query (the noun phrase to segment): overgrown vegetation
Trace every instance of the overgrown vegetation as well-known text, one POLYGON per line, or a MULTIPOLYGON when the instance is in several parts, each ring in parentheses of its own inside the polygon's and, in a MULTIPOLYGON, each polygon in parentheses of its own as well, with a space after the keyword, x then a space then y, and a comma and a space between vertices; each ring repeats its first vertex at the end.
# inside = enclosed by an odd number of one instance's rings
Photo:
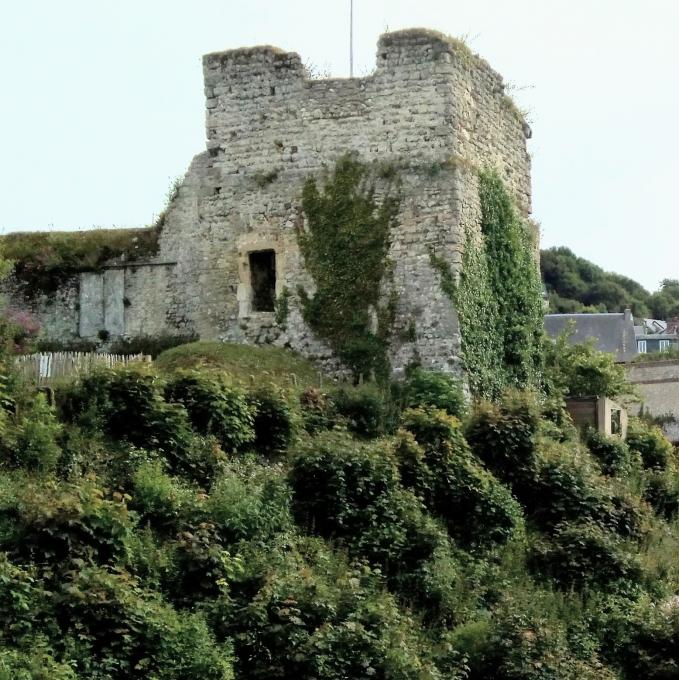
POLYGON ((1 386, 0 442, 0 677, 113 680, 119 678, 219 679, 242 678, 477 680, 632 680, 672 676, 679 662, 674 596, 679 590, 678 548, 679 467, 673 450, 658 429, 634 418, 627 443, 589 432, 581 440, 559 403, 565 394, 602 388, 607 394, 621 389, 616 376, 590 346, 580 358, 556 356, 570 347, 556 343, 544 361, 549 396, 514 389, 490 401, 465 402, 460 384, 451 377, 413 368, 402 385, 319 386, 315 372, 296 356, 277 349, 194 343, 166 350, 154 366, 101 371, 58 391, 56 409, 7 375, 1 386), (293 366, 300 380, 288 380, 293 366))
POLYGON ((306 267, 315 282, 315 292, 311 298, 303 288, 299 291, 305 320, 320 338, 324 339, 356 376, 387 378, 390 372, 386 351, 393 315, 392 302, 383 300, 383 283, 389 272, 388 254, 391 228, 396 216, 398 197, 394 188, 378 204, 370 168, 348 153, 340 159, 320 190, 315 179, 309 179, 303 187, 302 205, 306 218, 306 227, 297 234, 306 267))
POLYGON ((111 261, 123 262, 149 259, 158 253, 159 237, 164 226, 169 208, 179 193, 182 179, 177 177, 171 184, 166 195, 165 206, 152 226, 133 229, 108 229, 96 228, 75 232, 61 231, 39 232, 17 232, 0 236, 0 251, 5 262, 9 264, 17 281, 21 285, 23 293, 29 298, 43 294, 49 295, 54 293, 69 279, 82 272, 98 272, 111 261))
POLYGON ((498 175, 490 170, 479 173, 479 194, 481 209, 481 234, 467 233, 460 280, 456 282, 447 263, 433 252, 430 256, 431 263, 439 272, 443 291, 454 303, 459 316, 462 342, 462 356, 471 391, 478 396, 495 397, 507 386, 534 387, 540 382, 542 323, 541 285, 533 254, 535 246, 528 228, 518 214, 498 175))
POLYGON ((25 294, 29 296, 54 293, 68 279, 81 272, 98 271, 110 260, 131 261, 145 259, 157 254, 159 229, 154 227, 135 229, 94 229, 77 232, 24 232, 8 234, 0 237, 0 246, 5 257, 13 262, 13 273, 25 294))
MULTIPOLYGON (((312 365, 282 349, 195 342, 165 350, 154 364, 97 372, 56 391, 56 406, 18 381, 11 371, 15 333, 10 319, 0 326, 0 679, 99 680, 210 680, 296 678, 307 680, 628 680, 676 677, 679 666, 679 461, 660 429, 640 418, 631 420, 627 442, 574 428, 562 404, 568 394, 624 394, 628 389, 617 367, 590 345, 533 344, 534 309, 531 280, 509 281, 507 291, 499 291, 499 277, 510 262, 527 267, 519 252, 520 222, 508 227, 513 240, 503 241, 493 232, 513 216, 499 186, 491 177, 484 209, 484 242, 471 251, 481 264, 464 283, 441 277, 455 296, 476 277, 497 302, 493 318, 503 324, 514 307, 518 323, 496 335, 500 383, 487 373, 470 376, 482 397, 467 403, 461 385, 452 377, 412 367, 402 384, 322 385, 312 365), (489 246, 517 251, 491 265, 489 246), (505 345, 512 337, 526 340, 525 354, 505 345)), ((468 367, 490 368, 469 354, 468 367)))

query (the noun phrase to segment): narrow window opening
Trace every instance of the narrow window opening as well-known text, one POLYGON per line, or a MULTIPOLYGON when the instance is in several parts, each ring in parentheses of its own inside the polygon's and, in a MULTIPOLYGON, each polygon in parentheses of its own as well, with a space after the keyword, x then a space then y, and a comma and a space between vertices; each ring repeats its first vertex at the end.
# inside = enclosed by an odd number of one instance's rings
POLYGON ((249 253, 250 279, 252 291, 252 310, 258 312, 273 312, 275 303, 276 277, 276 258, 274 250, 263 250, 249 253))

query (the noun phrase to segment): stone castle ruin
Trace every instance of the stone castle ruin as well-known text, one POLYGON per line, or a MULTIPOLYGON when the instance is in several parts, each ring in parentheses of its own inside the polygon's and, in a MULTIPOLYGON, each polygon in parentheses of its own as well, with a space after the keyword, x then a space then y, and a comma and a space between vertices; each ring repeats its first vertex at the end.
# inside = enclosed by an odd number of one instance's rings
MULTIPOLYGON (((48 337, 61 339, 195 333, 202 339, 287 346, 334 369, 341 368, 330 347, 304 322, 299 290, 315 291, 300 248, 299 233, 308 228, 301 202, 302 188, 310 176, 322 181, 342 156, 351 153, 371 170, 377 202, 385 196, 397 175, 400 198, 389 238, 390 298, 393 302, 393 321, 387 349, 392 368, 399 371, 416 357, 427 367, 456 372, 459 361, 460 334, 454 307, 442 291, 440 273, 431 263, 431 252, 444 261, 455 276, 459 274, 466 233, 479 225, 478 169, 490 167, 498 172, 525 217, 530 211, 530 162, 525 143, 531 132, 504 91, 501 77, 459 42, 430 30, 415 29, 383 34, 378 43, 376 68, 369 77, 346 79, 310 79, 299 55, 266 46, 212 53, 203 57, 206 103, 207 150, 195 156, 164 216, 156 253, 144 260, 113 260, 98 270, 79 272, 49 295, 26 301, 41 319, 48 337), (286 305, 284 321, 276 308, 283 297, 286 305)), ((14 303, 23 295, 19 285, 9 291, 14 303)))

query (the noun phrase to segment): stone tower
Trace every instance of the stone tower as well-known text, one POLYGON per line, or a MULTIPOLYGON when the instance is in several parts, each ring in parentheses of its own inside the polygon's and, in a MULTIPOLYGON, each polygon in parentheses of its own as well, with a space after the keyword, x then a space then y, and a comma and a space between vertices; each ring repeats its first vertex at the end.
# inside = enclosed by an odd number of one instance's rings
POLYGON ((247 343, 270 343, 289 347, 324 364, 326 369, 342 371, 328 347, 304 323, 296 293, 300 286, 313 292, 313 284, 300 253, 297 232, 305 226, 300 194, 308 177, 321 177, 348 151, 368 164, 393 166, 398 171, 402 201, 391 237, 392 285, 396 311, 388 358, 396 372, 417 356, 425 366, 447 371, 458 371, 460 336, 455 310, 441 289, 438 271, 432 267, 430 252, 445 260, 454 275, 459 274, 466 230, 479 228, 478 169, 496 168, 523 214, 530 213, 530 161, 525 144, 530 131, 504 90, 501 77, 457 40, 429 30, 413 29, 384 34, 378 44, 374 73, 360 79, 311 79, 298 55, 268 46, 231 50, 204 56, 207 149, 194 158, 166 214, 156 258, 145 263, 118 263, 109 272, 85 274, 57 299, 78 300, 60 322, 74 328, 59 330, 59 335, 90 336, 103 327, 111 337, 144 333, 197 333, 201 338, 247 343), (285 326, 277 324, 273 303, 285 291, 291 293, 285 326))
POLYGON ((320 174, 347 151, 357 152, 363 161, 394 164, 402 180, 403 199, 391 243, 398 308, 390 352, 393 368, 400 369, 417 353, 426 366, 455 371, 459 353, 459 329, 450 301, 442 294, 438 274, 430 265, 431 248, 459 273, 465 229, 479 224, 477 169, 487 167, 497 168, 525 215, 530 211, 530 160, 525 146, 529 130, 504 90, 501 77, 458 41, 429 30, 414 29, 385 34, 379 39, 375 72, 365 78, 310 80, 298 55, 267 46, 212 53, 203 58, 206 102, 207 151, 195 157, 168 214, 161 238, 161 259, 176 262, 168 283, 170 323, 207 337, 237 342, 285 344, 312 358, 332 361, 329 351, 305 326, 294 296, 285 330, 277 327, 272 309, 256 300, 258 271, 268 268, 277 293, 310 285, 295 234, 301 220, 300 195, 306 177, 320 174), (402 339, 409 324, 416 329, 415 338, 402 339))

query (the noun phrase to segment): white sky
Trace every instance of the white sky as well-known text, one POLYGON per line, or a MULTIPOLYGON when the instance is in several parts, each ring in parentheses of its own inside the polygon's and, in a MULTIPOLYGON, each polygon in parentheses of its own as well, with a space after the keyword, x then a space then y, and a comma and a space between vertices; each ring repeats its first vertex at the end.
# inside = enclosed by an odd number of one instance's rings
MULTIPOLYGON (((348 0, 1 0, 0 9, 0 230, 136 226, 150 223, 162 207, 171 180, 184 172, 194 154, 205 149, 201 57, 203 53, 265 42, 293 51, 333 75, 348 75, 348 0)), ((419 25, 467 38, 469 45, 503 75, 520 107, 528 109, 532 128, 534 216, 542 225, 543 246, 564 245, 607 269, 631 276, 653 290, 662 278, 679 277, 675 249, 679 244, 677 210, 679 170, 679 0, 355 0, 356 74, 371 70, 379 33, 419 25)))

